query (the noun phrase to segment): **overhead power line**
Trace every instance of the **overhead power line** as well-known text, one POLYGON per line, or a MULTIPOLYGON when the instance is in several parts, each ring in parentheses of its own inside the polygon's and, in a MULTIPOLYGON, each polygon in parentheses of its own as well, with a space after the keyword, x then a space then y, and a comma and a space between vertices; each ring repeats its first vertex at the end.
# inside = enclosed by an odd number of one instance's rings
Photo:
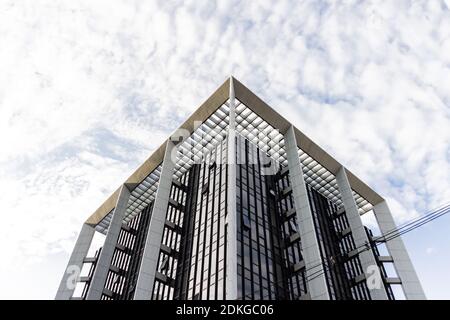
MULTIPOLYGON (((426 224, 431 222, 440 217, 444 216, 450 212, 450 203, 440 206, 417 218, 415 218, 396 227, 379 236, 373 237, 376 246, 378 246, 394 239, 412 231, 426 224)), ((323 263, 319 263, 304 270, 304 272, 311 271, 316 268, 323 267, 306 276, 306 280, 309 282, 323 275, 329 269, 328 265, 324 265, 323 263)), ((359 254, 367 250, 371 249, 370 244, 368 243, 359 246, 352 250, 352 251, 361 249, 365 249, 357 253, 359 254)), ((276 282, 276 284, 280 284, 282 280, 276 282)), ((249 298, 250 293, 244 296, 249 298)), ((348 252, 343 254, 339 254, 339 256, 342 256, 348 252)))
MULTIPOLYGON (((439 207, 420 217, 416 218, 397 227, 390 230, 384 234, 373 238, 377 246, 392 240, 402 235, 410 232, 432 221, 449 213, 450 211, 450 203, 448 203, 439 207)), ((326 269, 329 268, 323 264, 324 270, 319 270, 309 275, 307 280, 311 281, 324 274, 326 269)), ((371 249, 370 244, 366 244, 362 245, 353 250, 358 250, 363 248, 365 249, 357 253, 358 254, 367 250, 371 249)), ((310 270, 320 265, 310 267, 309 271, 310 270)))

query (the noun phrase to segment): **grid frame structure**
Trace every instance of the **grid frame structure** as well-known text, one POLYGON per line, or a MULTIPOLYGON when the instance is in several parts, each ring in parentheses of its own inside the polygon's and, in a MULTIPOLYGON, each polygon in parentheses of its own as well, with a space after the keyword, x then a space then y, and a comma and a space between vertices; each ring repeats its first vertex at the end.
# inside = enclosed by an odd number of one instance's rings
MULTIPOLYGON (((226 138, 229 118, 229 99, 221 105, 203 122, 198 124, 194 131, 178 145, 177 158, 173 175, 174 180, 178 180, 194 163, 201 163, 203 156, 207 154, 226 138)), ((287 166, 287 161, 283 134, 266 121, 254 111, 236 98, 236 131, 255 145, 283 167, 287 166)), ((311 185, 323 195, 341 207, 342 202, 335 177, 326 167, 302 149, 298 147, 298 154, 302 165, 305 181, 311 185)), ((136 215, 149 203, 154 200, 161 171, 161 164, 154 170, 147 177, 132 190, 124 223, 128 223, 136 215)), ((361 216, 371 210, 373 205, 353 189, 354 198, 361 216)), ((112 213, 111 211, 96 227, 99 232, 106 233, 112 213)))
MULTIPOLYGON (((186 142, 192 145, 192 141, 196 141, 202 145, 212 148, 224 135, 220 139, 201 132, 203 128, 209 128, 210 133, 213 124, 220 131, 226 128, 228 124, 229 97, 227 88, 232 78, 236 89, 236 117, 237 123, 235 128, 255 144, 255 132, 263 126, 279 129, 282 134, 290 123, 238 81, 231 77, 220 86, 213 95, 208 98, 179 128, 189 130, 190 134, 186 142), (200 123, 200 130, 196 131, 195 121, 200 123)), ((307 163, 303 166, 308 168, 308 162, 316 161, 318 166, 309 170, 304 169, 308 179, 316 183, 327 197, 332 197, 334 201, 340 201, 336 192, 336 185, 333 178, 341 165, 300 131, 293 127, 300 137, 299 154, 302 161, 307 163)), ((350 171, 349 178, 360 214, 368 212, 377 204, 385 200, 350 171)), ((154 189, 158 187, 153 181, 145 181, 156 167, 148 163, 154 162, 161 163, 165 147, 164 142, 126 182, 133 184, 139 189, 154 189), (143 170, 146 175, 141 175, 143 170)), ((103 229, 107 228, 109 218, 105 217, 114 209, 114 201, 119 194, 115 192, 85 222, 96 227, 103 220, 103 229)), ((283 139, 278 140, 279 146, 267 144, 264 135, 256 142, 259 148, 265 148, 261 144, 267 145, 269 155, 276 157, 278 150, 282 165, 286 161, 284 155, 283 139)), ((195 157, 186 156, 184 163, 177 164, 176 177, 180 177, 195 157)), ((127 216, 130 220, 138 212, 129 208, 127 216)), ((141 197, 137 197, 136 204, 139 208, 143 206, 141 197)))

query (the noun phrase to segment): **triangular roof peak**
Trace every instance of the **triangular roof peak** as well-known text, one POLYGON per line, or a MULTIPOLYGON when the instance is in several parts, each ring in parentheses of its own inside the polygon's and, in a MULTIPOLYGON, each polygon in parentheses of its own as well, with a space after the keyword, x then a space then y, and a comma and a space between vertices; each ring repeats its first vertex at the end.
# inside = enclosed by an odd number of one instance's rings
MULTIPOLYGON (((290 126, 293 126, 298 146, 298 147, 335 176, 342 166, 342 165, 286 119, 256 95, 231 74, 216 90, 209 98, 198 107, 178 129, 185 129, 192 133, 195 128, 195 123, 199 121, 204 122, 229 99, 231 90, 233 90, 236 98, 274 128, 279 130, 281 133, 285 133, 290 126)), ((140 167, 124 182, 131 187, 139 184, 161 164, 164 156, 167 140, 159 146, 140 167)), ((361 197, 373 205, 383 201, 383 198, 374 191, 366 184, 347 169, 346 170, 349 182, 353 190, 358 193, 361 197)), ((87 219, 86 223, 93 225, 97 225, 115 206, 119 193, 120 187, 87 219)))

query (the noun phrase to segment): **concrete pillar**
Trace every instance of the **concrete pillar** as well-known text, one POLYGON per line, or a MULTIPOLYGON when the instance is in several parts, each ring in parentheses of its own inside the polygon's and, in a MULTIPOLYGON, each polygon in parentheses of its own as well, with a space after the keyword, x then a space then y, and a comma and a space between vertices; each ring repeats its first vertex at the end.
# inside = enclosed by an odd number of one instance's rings
POLYGON ((112 259, 126 212, 128 202, 130 195, 130 191, 124 183, 121 188, 110 223, 103 247, 99 256, 96 266, 86 298, 88 300, 100 300, 102 295, 106 280, 110 267, 112 259))
MULTIPOLYGON (((394 267, 402 283, 402 287, 406 298, 410 300, 422 300, 426 299, 423 289, 401 238, 400 236, 386 242, 387 249, 390 255, 393 259, 394 267)), ((373 209, 374 213, 380 228, 381 234, 385 234, 395 229, 396 225, 386 201, 382 201, 374 206, 373 209)))
MULTIPOLYGON (((359 256, 364 273, 367 279, 374 274, 373 270, 379 270, 375 257, 372 250, 365 250, 366 246, 370 246, 368 237, 361 219, 346 172, 345 168, 341 167, 336 175, 336 180, 341 196, 342 200, 349 224, 356 247, 361 252, 359 256)), ((385 288, 381 279, 379 279, 373 283, 379 283, 379 286, 373 286, 369 285, 369 289, 372 300, 387 300, 388 298, 385 288)), ((377 274, 381 276, 381 271, 377 274)))
POLYGON ((69 300, 72 296, 75 289, 76 283, 80 273, 83 266, 83 259, 87 256, 95 231, 94 227, 84 223, 80 232, 74 248, 71 255, 67 266, 64 274, 60 283, 55 299, 58 300, 69 300))
POLYGON ((325 275, 323 272, 323 262, 321 256, 312 214, 310 207, 306 186, 303 175, 302 167, 298 153, 298 146, 293 128, 291 125, 284 136, 286 153, 288 163, 290 183, 291 183, 298 226, 301 239, 301 244, 306 271, 306 277, 309 279, 307 285, 310 298, 314 300, 328 300, 330 299, 326 282, 325 275))
POLYGON ((158 259, 160 251, 167 210, 169 201, 174 168, 176 159, 175 152, 172 160, 172 151, 175 151, 175 146, 173 142, 169 139, 166 144, 166 148, 164 157, 157 191, 153 207, 143 255, 139 272, 134 298, 136 300, 150 300, 152 296, 155 277, 157 270, 158 259))
POLYGON ((228 183, 227 194, 227 215, 226 219, 227 227, 227 236, 226 273, 226 294, 225 299, 230 300, 235 300, 238 298, 237 281, 237 234, 236 211, 236 141, 236 133, 235 129, 236 125, 235 120, 235 96, 234 91, 233 78, 230 76, 229 105, 230 109, 229 114, 229 125, 227 143, 227 179, 228 183))

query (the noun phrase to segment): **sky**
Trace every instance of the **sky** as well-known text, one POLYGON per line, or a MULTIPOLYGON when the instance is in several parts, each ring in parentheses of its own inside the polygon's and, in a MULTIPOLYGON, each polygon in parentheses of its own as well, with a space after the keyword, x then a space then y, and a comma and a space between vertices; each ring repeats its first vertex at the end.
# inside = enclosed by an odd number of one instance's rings
MULTIPOLYGON (((53 299, 82 223, 227 77, 233 75, 388 200, 397 222, 402 223, 450 201, 450 0, 326 1, 317 0, 241 1, 142 1, 82 0, 78 1, 0 0, 0 194, 2 230, 0 234, 0 299, 53 299)), ((428 299, 450 299, 450 236, 450 217, 445 217, 403 236, 428 299)))

